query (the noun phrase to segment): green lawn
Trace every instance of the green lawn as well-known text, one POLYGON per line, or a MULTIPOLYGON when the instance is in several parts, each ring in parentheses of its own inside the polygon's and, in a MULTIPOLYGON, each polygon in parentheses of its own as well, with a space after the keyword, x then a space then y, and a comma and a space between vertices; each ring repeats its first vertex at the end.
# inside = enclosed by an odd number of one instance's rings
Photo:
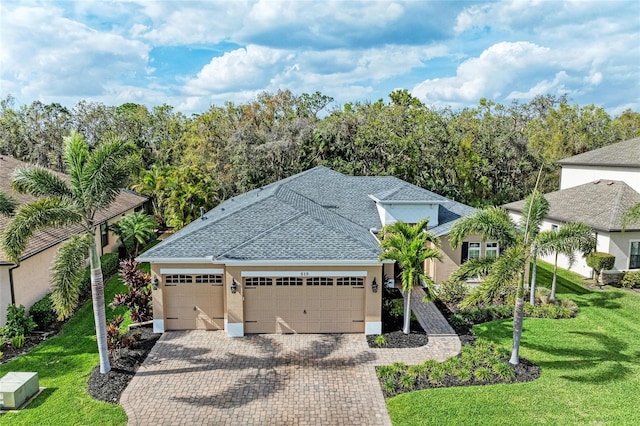
MULTIPOLYGON (((90 300, 66 323, 60 335, 49 339, 27 354, 0 366, 0 377, 11 371, 38 371, 41 387, 47 388, 26 408, 19 413, 8 413, 0 416, 0 424, 23 425, 119 425, 126 424, 127 418, 123 409, 119 406, 94 400, 87 392, 86 385, 90 372, 99 362, 96 343, 92 307, 90 300)), ((126 289, 117 276, 108 281, 105 288, 105 299, 111 301, 115 293, 123 293, 126 289)), ((124 314, 124 308, 119 308, 115 311, 107 306, 107 314, 110 320, 115 314, 124 314)))
MULTIPOLYGON (((387 404, 393 423, 397 425, 415 425, 422 424, 445 425, 635 425, 640 424, 640 294, 615 289, 590 291, 582 287, 583 278, 565 270, 559 272, 558 291, 560 297, 567 297, 579 304, 580 312, 576 318, 567 320, 525 319, 521 355, 542 367, 542 376, 534 382, 519 384, 437 389, 412 392, 389 399, 387 404)), ((511 349, 512 321, 504 320, 484 324, 474 327, 475 334, 511 349)), ((552 265, 539 263, 538 282, 545 286, 550 286, 552 265)))

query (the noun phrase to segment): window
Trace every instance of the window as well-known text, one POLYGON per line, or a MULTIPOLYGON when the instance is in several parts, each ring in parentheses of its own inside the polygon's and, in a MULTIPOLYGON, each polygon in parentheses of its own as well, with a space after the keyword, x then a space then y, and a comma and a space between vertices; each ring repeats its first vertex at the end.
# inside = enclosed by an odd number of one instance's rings
POLYGON ((249 287, 260 286, 271 286, 273 283, 273 279, 269 277, 251 277, 249 278, 245 278, 245 286, 249 287))
POLYGON ((333 286, 333 283, 334 279, 329 277, 310 277, 312 278, 307 278, 307 285, 310 286, 333 286))
POLYGON ((207 284, 222 285, 222 275, 196 275, 195 278, 195 283, 198 284, 207 284))
POLYGON ((190 275, 167 275, 165 278, 165 283, 168 284, 188 283, 192 283, 192 276, 190 275))
POLYGON ((482 243, 476 242, 470 242, 468 248, 468 259, 475 259, 480 258, 481 244, 482 243))
POLYGON ((486 243, 485 252, 485 257, 488 258, 497 258, 499 253, 499 247, 497 242, 488 242, 486 243))
POLYGON ((103 247, 107 246, 109 242, 108 239, 108 227, 106 222, 100 225, 101 243, 102 247, 103 247))
POLYGON ((279 286, 302 286, 303 282, 303 279, 299 277, 280 277, 276 279, 276 285, 279 286))
POLYGON ((630 245, 629 264, 629 269, 640 269, 640 241, 631 241, 630 245))
POLYGON ((364 284, 364 278, 360 277, 341 277, 336 279, 336 285, 341 286, 363 286, 364 284))

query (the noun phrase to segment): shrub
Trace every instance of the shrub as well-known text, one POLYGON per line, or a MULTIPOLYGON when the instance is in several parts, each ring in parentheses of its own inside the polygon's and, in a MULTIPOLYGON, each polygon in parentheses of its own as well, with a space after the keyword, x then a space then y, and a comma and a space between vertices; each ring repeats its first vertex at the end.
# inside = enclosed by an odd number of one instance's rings
POLYGON ((389 365, 384 365, 386 366, 381 366, 376 369, 377 376, 383 380, 392 379, 396 373, 396 371, 389 365))
POLYGON ((415 382, 415 380, 411 375, 407 374, 405 374, 400 378, 399 382, 401 387, 405 389, 410 389, 414 386, 415 382))
POLYGON ((456 378, 462 382, 467 382, 471 380, 472 376, 471 369, 464 367, 463 368, 459 368, 454 374, 456 378))
POLYGON ((624 275, 621 281, 620 280, 620 285, 625 288, 640 288, 640 271, 627 271, 624 275))
POLYGON ((47 330, 51 325, 57 321, 57 315, 53 307, 50 294, 48 294, 32 305, 29 310, 29 314, 33 319, 36 324, 38 330, 47 330))
POLYGON ((558 304, 553 304, 553 303, 537 306, 525 305, 525 312, 526 316, 535 318, 558 319, 566 319, 574 317, 577 312, 577 305, 571 301, 564 301, 566 299, 561 299, 564 300, 558 304))
POLYGON ((21 335, 27 335, 36 328, 36 324, 30 316, 26 314, 26 309, 23 305, 17 306, 12 304, 8 306, 6 321, 5 325, 0 328, 0 332, 4 339, 11 339, 16 336, 21 335))
POLYGON ((439 366, 436 368, 432 369, 428 376, 428 380, 433 384, 437 385, 442 383, 444 381, 446 374, 444 370, 444 369, 439 366))
POLYGON ((143 322, 153 319, 152 304, 152 299, 151 278, 149 274, 140 270, 139 263, 131 259, 125 259, 120 262, 120 270, 124 284, 129 287, 129 292, 115 295, 113 301, 110 305, 112 308, 123 305, 129 309, 132 321, 137 322, 143 322))
POLYGON ((387 343, 386 339, 383 335, 379 335, 374 339, 374 343, 378 346, 385 346, 387 343))
POLYGON ((545 287, 537 287, 535 293, 535 301, 540 304, 548 304, 550 300, 551 290, 545 287))
POLYGON ((586 262, 588 266, 594 269, 595 274, 596 284, 599 280, 600 273, 604 270, 609 270, 613 268, 615 261, 615 256, 608 253, 600 252, 593 252, 588 254, 586 258, 586 262))
POLYGON ((11 338, 11 344, 14 348, 18 349, 23 347, 25 342, 25 336, 23 335, 16 335, 11 338))
POLYGON ((108 253, 101 256, 100 260, 102 272, 104 276, 109 276, 115 273, 118 267, 118 253, 108 253))
POLYGON ((389 393, 394 393, 396 390, 396 385, 394 381, 390 379, 384 382, 384 390, 389 393))
POLYGON ((107 325, 107 343, 109 352, 114 360, 118 357, 120 350, 124 347, 132 347, 135 342, 135 339, 126 335, 125 333, 121 332, 120 327, 123 321, 123 317, 119 314, 107 325))
POLYGON ((408 366, 407 373, 408 374, 415 378, 426 378, 430 370, 429 366, 428 366, 424 364, 420 364, 416 365, 408 366))
POLYGON ((474 377, 479 380, 482 381, 489 381, 493 379, 493 374, 491 370, 489 368, 485 367, 478 367, 474 372, 474 377))
POLYGON ((447 304, 458 304, 468 296, 470 291, 468 286, 464 283, 460 281, 445 281, 440 287, 437 292, 438 299, 447 304))

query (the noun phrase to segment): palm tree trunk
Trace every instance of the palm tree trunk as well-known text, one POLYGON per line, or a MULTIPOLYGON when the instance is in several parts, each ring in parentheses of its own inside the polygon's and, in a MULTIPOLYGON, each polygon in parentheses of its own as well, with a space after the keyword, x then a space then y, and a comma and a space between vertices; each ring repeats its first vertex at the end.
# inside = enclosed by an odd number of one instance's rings
POLYGON ((535 305, 535 294, 536 286, 537 264, 537 256, 533 255, 533 263, 531 280, 530 293, 530 305, 533 306, 535 305))
POLYGON ((549 299, 551 301, 555 301, 556 288, 557 276, 557 272, 558 266, 557 268, 558 260, 558 253, 556 250, 555 255, 554 268, 553 275, 551 293, 549 299))
POLYGON ((410 303, 410 299, 411 295, 410 290, 407 290, 403 293, 405 293, 405 303, 404 320, 403 333, 406 334, 410 334, 410 320, 411 316, 410 303))
POLYGON ((108 352, 106 333, 106 319, 103 276, 95 241, 91 246, 89 256, 90 260, 91 280, 91 288, 93 308, 98 349, 100 361, 100 373, 104 374, 108 373, 111 369, 108 352))
MULTIPOLYGON (((522 273, 519 282, 516 295, 514 314, 513 331, 513 344, 511 357, 509 363, 515 366, 519 364, 519 350, 521 339, 523 325, 524 309, 524 273, 522 273)), ((526 266, 528 268, 528 261, 526 266)))

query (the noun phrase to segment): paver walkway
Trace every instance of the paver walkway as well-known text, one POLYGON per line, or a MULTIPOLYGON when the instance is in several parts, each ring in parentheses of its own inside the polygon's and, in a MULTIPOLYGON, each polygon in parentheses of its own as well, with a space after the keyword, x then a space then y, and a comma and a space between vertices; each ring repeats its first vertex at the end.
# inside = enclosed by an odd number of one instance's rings
POLYGON ((433 336, 456 336, 455 332, 434 303, 430 302, 426 303, 422 301, 426 294, 422 288, 417 287, 413 289, 411 296, 411 309, 416 316, 417 319, 430 338, 433 336))
MULTIPOLYGON (((365 336, 360 334, 290 335, 252 335, 242 338, 229 338, 224 331, 184 331, 166 332, 160 339, 123 394, 120 402, 133 425, 391 425, 374 367, 399 361, 414 365, 430 358, 441 361, 460 352, 460 342, 457 336, 441 333, 440 320, 428 306, 418 316, 424 318, 426 325, 440 334, 430 336, 427 346, 410 349, 372 349, 368 347, 365 336)), ((422 298, 416 294, 421 300, 411 303, 421 312, 422 298)))

